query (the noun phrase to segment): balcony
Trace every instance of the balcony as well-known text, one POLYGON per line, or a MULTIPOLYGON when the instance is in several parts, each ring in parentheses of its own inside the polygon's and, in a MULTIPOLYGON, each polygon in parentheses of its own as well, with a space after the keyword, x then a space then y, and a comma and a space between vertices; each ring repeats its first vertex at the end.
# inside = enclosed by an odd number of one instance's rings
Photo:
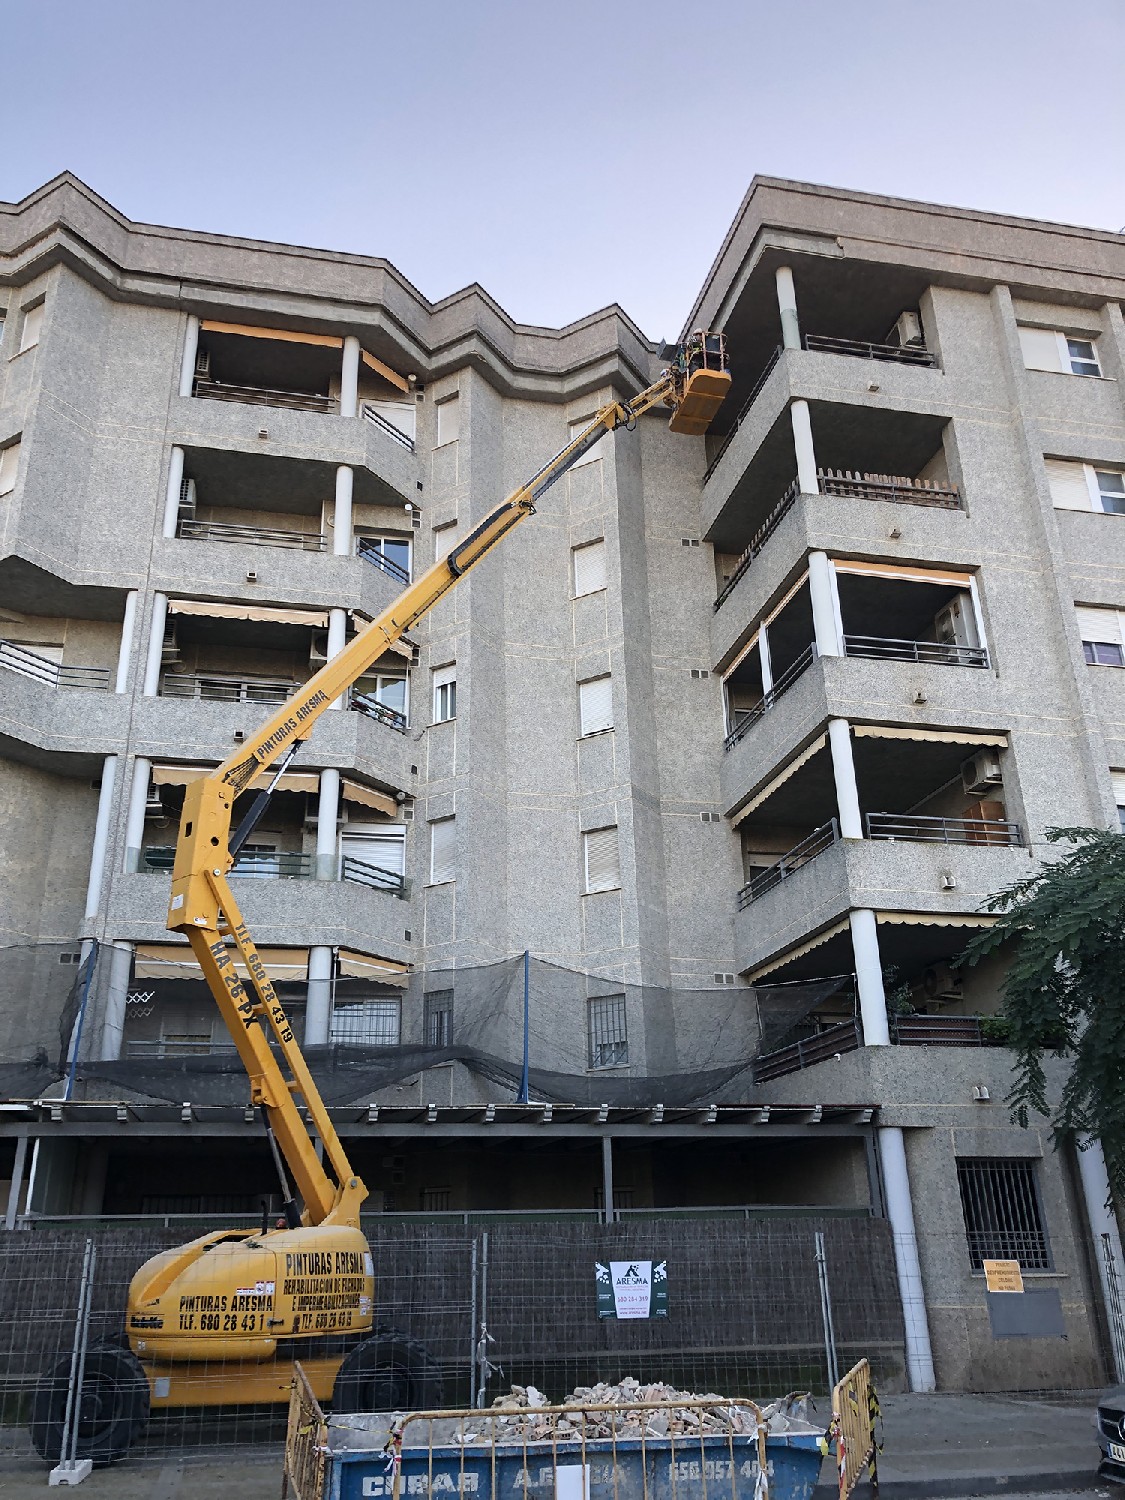
POLYGON ((735 719, 735 725, 724 741, 724 752, 728 752, 743 739, 766 712, 775 705, 812 664, 817 658, 816 646, 811 642, 785 669, 758 701, 749 708, 733 708, 732 715, 735 719))
POLYGON ((329 413, 338 410, 338 402, 335 398, 311 392, 280 390, 261 386, 232 384, 197 376, 193 382, 192 395, 198 398, 267 406, 295 410, 329 413))
MULTIPOLYGON (((754 1065, 755 1082, 760 1083, 799 1071, 859 1049, 863 1045, 858 1021, 849 1020, 825 1027, 756 1059, 754 1065)), ((989 1028, 989 1017, 938 1014, 891 1017, 891 1039, 893 1044, 904 1046, 1000 1047, 1006 1043, 989 1028)))
POLYGON ((361 406, 361 417, 411 453, 417 451, 414 438, 383 416, 374 403, 364 402, 361 406))
POLYGON ((276 528, 203 521, 181 516, 177 525, 176 536, 182 538, 231 543, 248 543, 252 545, 290 548, 323 553, 327 541, 323 534, 276 528))
POLYGON ((899 345, 860 340, 851 340, 818 335, 805 335, 802 339, 802 347, 811 352, 821 352, 876 361, 937 368, 937 358, 920 343, 899 345))
POLYGON ((409 725, 405 715, 381 702, 375 695, 352 689, 349 694, 348 708, 399 733, 405 733, 409 725))
POLYGON ((70 665, 49 658, 24 645, 0 639, 0 667, 54 688, 102 691, 110 687, 110 668, 70 665))
POLYGON ((296 679, 255 679, 203 673, 179 674, 165 673, 159 691, 162 697, 233 703, 267 704, 285 701, 304 684, 296 679))
MULTIPOLYGON (((231 878, 267 880, 315 880, 315 855, 297 851, 239 853, 229 874, 231 878)), ((402 899, 409 897, 409 883, 401 873, 380 867, 350 856, 343 856, 340 865, 340 880, 402 899)), ((173 870, 175 851, 174 846, 157 846, 141 849, 141 870, 152 872, 167 872, 173 870)))
POLYGON ((991 818, 955 818, 870 812, 865 815, 866 836, 870 839, 946 844, 986 844, 1020 848, 1025 844, 1019 823, 991 818))
POLYGON ((872 636, 844 635, 844 655, 851 657, 924 663, 932 665, 977 668, 990 668, 989 654, 985 648, 954 643, 872 636))
POLYGON ((766 867, 743 887, 738 896, 738 908, 743 911, 753 902, 789 878, 839 839, 839 827, 834 817, 830 822, 816 829, 773 864, 766 867))

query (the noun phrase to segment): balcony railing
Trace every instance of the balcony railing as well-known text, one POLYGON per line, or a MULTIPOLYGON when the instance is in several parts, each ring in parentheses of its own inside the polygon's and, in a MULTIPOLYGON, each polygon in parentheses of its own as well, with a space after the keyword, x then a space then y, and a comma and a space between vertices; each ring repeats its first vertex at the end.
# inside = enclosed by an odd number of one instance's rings
POLYGON ((866 636, 846 635, 844 639, 845 654, 850 657, 897 660, 928 664, 985 668, 990 666, 989 654, 985 648, 936 642, 866 636))
POLYGON ((389 708, 372 695, 359 693, 353 689, 349 696, 349 708, 404 734, 408 728, 406 717, 397 711, 389 708))
POLYGON ((325 535, 291 530, 213 522, 184 518, 178 522, 176 537, 212 541, 282 547, 321 552, 325 550, 326 540, 325 535))
POLYGON ((754 1064, 754 1082, 764 1082, 814 1065, 859 1048, 862 1044, 857 1022, 852 1019, 824 1029, 812 1037, 800 1040, 757 1058, 754 1064))
POLYGON ((754 560, 762 551, 784 517, 792 507, 800 492, 799 481, 795 479, 751 539, 750 543, 739 558, 736 566, 712 607, 717 611, 733 591, 754 560))
POLYGON ((980 1017, 952 1015, 904 1015, 891 1018, 891 1040, 899 1045, 988 1046, 1005 1045, 1001 1039, 986 1036, 980 1017))
POLYGON ((351 856, 344 856, 341 862, 341 878, 345 881, 362 885, 368 888, 388 893, 400 899, 407 899, 409 895, 409 883, 402 874, 351 856))
POLYGON ((1018 823, 1002 820, 938 817, 871 812, 864 815, 868 839, 955 844, 984 844, 1023 848, 1022 831, 1018 823))
POLYGON ((805 335, 802 339, 803 348, 811 352, 826 352, 881 361, 936 367, 937 363, 935 356, 924 347, 890 345, 865 341, 849 340, 817 335, 805 335))
MULTIPOLYGON (((315 861, 311 854, 294 851, 276 851, 269 853, 242 853, 236 859, 230 875, 245 878, 272 879, 312 879, 315 873, 315 861)), ((152 847, 141 850, 142 869, 153 871, 172 870, 176 851, 174 847, 152 847)))
POLYGON ((410 573, 374 545, 363 539, 359 539, 356 548, 357 555, 381 570, 397 582, 407 585, 410 581, 410 573))
POLYGON ((784 855, 774 864, 762 870, 743 887, 738 896, 738 908, 742 910, 790 877, 840 838, 837 820, 833 819, 817 829, 784 855))
POLYGON ((169 674, 164 677, 161 687, 161 696, 235 703, 265 703, 285 701, 303 684, 294 680, 272 679, 249 680, 210 674, 169 674))
POLYGON ((782 672, 759 702, 747 711, 738 711, 741 715, 724 742, 724 751, 728 752, 748 733, 750 729, 779 699, 808 668, 817 657, 815 642, 810 645, 782 672))
POLYGON ((704 485, 712 475, 745 418, 749 412, 781 356, 783 349, 780 345, 775 348, 739 411, 731 428, 724 438, 715 456, 704 473, 703 481, 704 485))
POLYGON ((961 509, 961 502, 958 487, 952 483, 901 476, 842 470, 818 469, 818 482, 821 493, 827 495, 911 504, 950 509, 961 509))
POLYGON ((361 408, 363 418, 375 426, 412 453, 415 452, 415 440, 381 415, 371 403, 364 403, 361 408))
POLYGON ((231 384, 198 377, 194 380, 192 393, 194 397, 325 413, 336 411, 338 404, 336 398, 308 392, 274 389, 231 384))
POLYGON ((71 665, 56 662, 20 644, 0 639, 0 667, 56 688, 95 690, 107 690, 110 684, 109 668, 71 665))

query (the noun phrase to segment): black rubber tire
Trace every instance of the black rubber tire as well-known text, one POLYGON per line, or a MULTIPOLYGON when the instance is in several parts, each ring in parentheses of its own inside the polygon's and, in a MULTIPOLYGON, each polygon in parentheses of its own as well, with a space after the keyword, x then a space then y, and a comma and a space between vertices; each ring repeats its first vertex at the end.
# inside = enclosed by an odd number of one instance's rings
MULTIPOLYGON (((143 1368, 131 1351, 108 1343, 91 1346, 87 1351, 81 1392, 75 1458, 90 1458, 98 1468, 122 1458, 149 1418, 150 1388, 143 1368)), ((41 1458, 56 1464, 61 1456, 71 1359, 68 1355, 57 1362, 40 1380, 33 1394, 29 1429, 33 1446, 41 1458)))
POLYGON ((392 1328, 377 1328, 372 1335, 349 1351, 336 1375, 331 1405, 335 1412, 362 1412, 432 1410, 441 1408, 444 1402, 444 1382, 440 1368, 422 1343, 392 1328))

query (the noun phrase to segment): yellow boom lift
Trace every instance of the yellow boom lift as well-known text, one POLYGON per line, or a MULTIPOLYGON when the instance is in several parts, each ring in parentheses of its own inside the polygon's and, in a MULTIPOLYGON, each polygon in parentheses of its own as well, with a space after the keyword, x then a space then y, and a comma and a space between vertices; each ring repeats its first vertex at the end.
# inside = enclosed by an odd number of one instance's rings
MULTIPOLYGON (((274 1403, 287 1400, 293 1358, 299 1358, 317 1396, 347 1411, 441 1404, 441 1372, 419 1344, 389 1330, 374 1331, 374 1267, 358 1215, 367 1190, 350 1163, 226 879, 237 855, 264 813, 272 789, 322 713, 534 509, 537 501, 602 437, 661 404, 671 408, 671 431, 703 434, 731 385, 722 335, 695 333, 656 382, 631 399, 602 406, 586 428, 419 578, 308 681, 215 771, 187 785, 175 855, 167 927, 187 937, 249 1076, 252 1104, 261 1111, 282 1186, 284 1217, 277 1227, 211 1233, 149 1259, 134 1275, 128 1295, 125 1343, 94 1346, 86 1353, 76 1456, 106 1463, 123 1455, 153 1409, 274 1403), (259 793, 236 831, 231 832, 233 802, 264 770, 277 766, 269 788, 259 793)), ((43 1378, 33 1400, 32 1437, 43 1458, 57 1459, 61 1448, 69 1359, 43 1378)))

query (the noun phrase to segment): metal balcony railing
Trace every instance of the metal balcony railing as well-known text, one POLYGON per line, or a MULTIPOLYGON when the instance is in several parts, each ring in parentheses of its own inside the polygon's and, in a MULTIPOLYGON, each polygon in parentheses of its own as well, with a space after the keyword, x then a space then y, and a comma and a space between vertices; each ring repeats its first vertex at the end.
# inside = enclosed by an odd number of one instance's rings
POLYGON ((411 452, 415 452, 415 440, 381 415, 371 403, 364 403, 361 409, 362 417, 411 452))
POLYGON ((767 1081, 805 1068, 857 1049, 862 1045, 858 1023, 853 1019, 826 1028, 811 1037, 802 1039, 757 1058, 754 1063, 754 1082, 767 1081))
POLYGON ((779 699, 808 668, 817 657, 815 642, 810 645, 780 674, 769 691, 750 709, 745 711, 739 710, 740 717, 724 741, 724 751, 728 752, 748 733, 750 729, 779 699))
POLYGON ((738 896, 738 909, 743 909, 794 874, 818 855, 839 840, 838 820, 833 819, 817 829, 784 855, 774 864, 762 870, 743 887, 738 896))
POLYGON ((867 837, 871 839, 954 844, 984 844, 1011 847, 1023 847, 1022 831, 1018 823, 1002 820, 938 817, 871 812, 865 815, 867 837))
POLYGON ((407 899, 409 895, 409 882, 402 874, 351 856, 344 856, 341 861, 341 879, 390 894, 400 899, 407 899))
POLYGON ((976 1047, 1005 1045, 1001 1040, 985 1036, 980 1017, 952 1015, 904 1015, 891 1018, 891 1040, 900 1045, 915 1045, 972 1046, 976 1047))
POLYGON ((303 684, 295 680, 270 679, 250 680, 211 674, 168 674, 163 679, 160 690, 161 696, 238 703, 264 703, 285 701, 303 684))
POLYGON ((324 413, 334 412, 338 405, 336 398, 309 392, 285 390, 230 384, 197 376, 193 383, 192 393, 194 397, 324 413))
POLYGON ((381 570, 397 582, 407 584, 411 581, 409 572, 391 558, 386 556, 379 548, 364 539, 360 539, 356 546, 357 555, 381 570))
MULTIPOLYGON (((314 857, 310 854, 294 851, 276 851, 271 853, 242 853, 236 859, 230 875, 245 878, 272 879, 313 879, 315 872, 314 857)), ((150 871, 168 871, 174 867, 175 848, 161 846, 142 849, 141 854, 142 869, 150 871)))
POLYGON ((892 475, 842 470, 818 469, 818 482, 821 493, 827 495, 911 504, 950 509, 961 509, 961 499, 957 485, 945 482, 892 475))
POLYGON ((989 654, 985 648, 935 642, 854 635, 845 635, 844 640, 845 654, 850 657, 897 660, 928 664, 985 668, 990 666, 989 654))
POLYGON ((348 707, 354 711, 358 712, 401 733, 405 733, 408 727, 406 717, 401 713, 386 706, 371 694, 358 693, 353 689, 349 696, 348 707))
POLYGON ((724 454, 767 381, 781 356, 783 349, 780 345, 775 348, 739 411, 731 428, 725 436, 715 456, 704 473, 703 481, 705 485, 716 469, 724 454))
POLYGON ((95 690, 107 690, 110 685, 110 669, 103 667, 77 666, 56 662, 23 645, 0 639, 0 667, 56 688, 95 690))
POLYGON ((784 517, 792 507, 800 492, 799 481, 794 479, 779 501, 753 536, 748 546, 740 556, 736 566, 713 605, 716 612, 731 594, 754 560, 762 551, 784 517))
POLYGON ((890 345, 866 341, 849 340, 817 335, 805 335, 802 339, 802 347, 811 352, 826 352, 874 360, 932 367, 937 367, 936 357, 924 347, 890 345))
POLYGON ((325 535, 292 530, 213 522, 182 518, 177 525, 177 537, 210 541, 272 546, 324 552, 326 544, 325 535))

